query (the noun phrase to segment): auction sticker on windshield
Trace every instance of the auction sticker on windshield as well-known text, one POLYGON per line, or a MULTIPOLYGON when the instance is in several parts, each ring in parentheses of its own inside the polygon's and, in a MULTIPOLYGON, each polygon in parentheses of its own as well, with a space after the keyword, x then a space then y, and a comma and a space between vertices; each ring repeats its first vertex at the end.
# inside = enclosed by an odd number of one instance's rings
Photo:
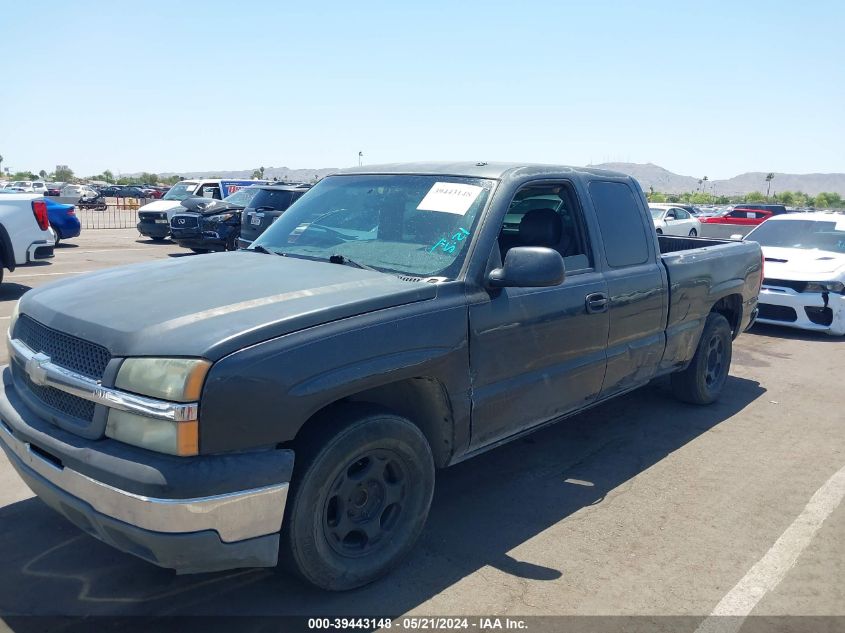
POLYGON ((417 210, 450 213, 460 215, 465 215, 482 191, 484 187, 459 183, 435 182, 429 191, 417 207, 417 210))

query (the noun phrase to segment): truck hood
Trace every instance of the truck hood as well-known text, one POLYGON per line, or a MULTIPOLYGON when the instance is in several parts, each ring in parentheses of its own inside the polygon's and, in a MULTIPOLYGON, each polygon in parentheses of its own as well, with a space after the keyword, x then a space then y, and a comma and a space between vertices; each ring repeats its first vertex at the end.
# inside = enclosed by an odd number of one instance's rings
POLYGON ((48 327, 107 347, 114 356, 195 356, 215 360, 246 346, 331 321, 436 297, 437 289, 433 284, 404 281, 392 275, 339 265, 244 251, 177 258, 115 268, 48 285, 24 294, 19 311, 48 327))
POLYGON ((768 278, 808 281, 825 281, 838 275, 845 275, 845 254, 827 251, 764 246, 762 248, 765 258, 765 273, 768 278))
POLYGON ((184 209, 179 200, 157 200, 143 206, 138 209, 139 212, 171 212, 175 210, 184 209))

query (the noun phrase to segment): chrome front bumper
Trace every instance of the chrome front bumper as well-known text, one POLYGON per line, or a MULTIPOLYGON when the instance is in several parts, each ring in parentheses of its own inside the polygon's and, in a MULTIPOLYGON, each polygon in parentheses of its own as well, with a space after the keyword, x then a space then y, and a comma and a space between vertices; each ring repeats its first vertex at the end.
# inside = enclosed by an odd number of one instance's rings
POLYGON ((23 465, 51 485, 86 503, 99 513, 143 529, 155 532, 178 534, 214 530, 222 542, 228 543, 280 532, 289 484, 285 483, 231 493, 191 499, 166 499, 146 497, 124 491, 97 481, 51 460, 50 455, 16 438, 5 424, 0 423, 0 439, 7 449, 23 465))

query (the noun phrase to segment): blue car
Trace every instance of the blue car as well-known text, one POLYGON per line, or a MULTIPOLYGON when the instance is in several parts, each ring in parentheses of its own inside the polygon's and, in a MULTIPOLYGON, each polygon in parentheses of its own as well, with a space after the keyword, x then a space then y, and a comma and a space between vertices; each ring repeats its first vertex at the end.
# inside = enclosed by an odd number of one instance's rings
POLYGON ((61 240, 79 236, 81 231, 81 224, 79 219, 76 215, 74 205, 58 203, 47 197, 44 198, 47 205, 49 223, 53 228, 57 236, 56 245, 61 240))

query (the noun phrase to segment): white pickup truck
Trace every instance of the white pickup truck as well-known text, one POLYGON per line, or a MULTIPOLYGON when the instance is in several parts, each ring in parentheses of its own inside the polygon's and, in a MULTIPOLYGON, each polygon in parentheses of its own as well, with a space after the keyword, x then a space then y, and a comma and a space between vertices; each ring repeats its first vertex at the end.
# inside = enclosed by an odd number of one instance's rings
POLYGON ((0 283, 5 269, 12 271, 18 266, 53 257, 54 238, 49 229, 49 222, 46 202, 41 195, 30 193, 2 193, 0 197, 0 283))

